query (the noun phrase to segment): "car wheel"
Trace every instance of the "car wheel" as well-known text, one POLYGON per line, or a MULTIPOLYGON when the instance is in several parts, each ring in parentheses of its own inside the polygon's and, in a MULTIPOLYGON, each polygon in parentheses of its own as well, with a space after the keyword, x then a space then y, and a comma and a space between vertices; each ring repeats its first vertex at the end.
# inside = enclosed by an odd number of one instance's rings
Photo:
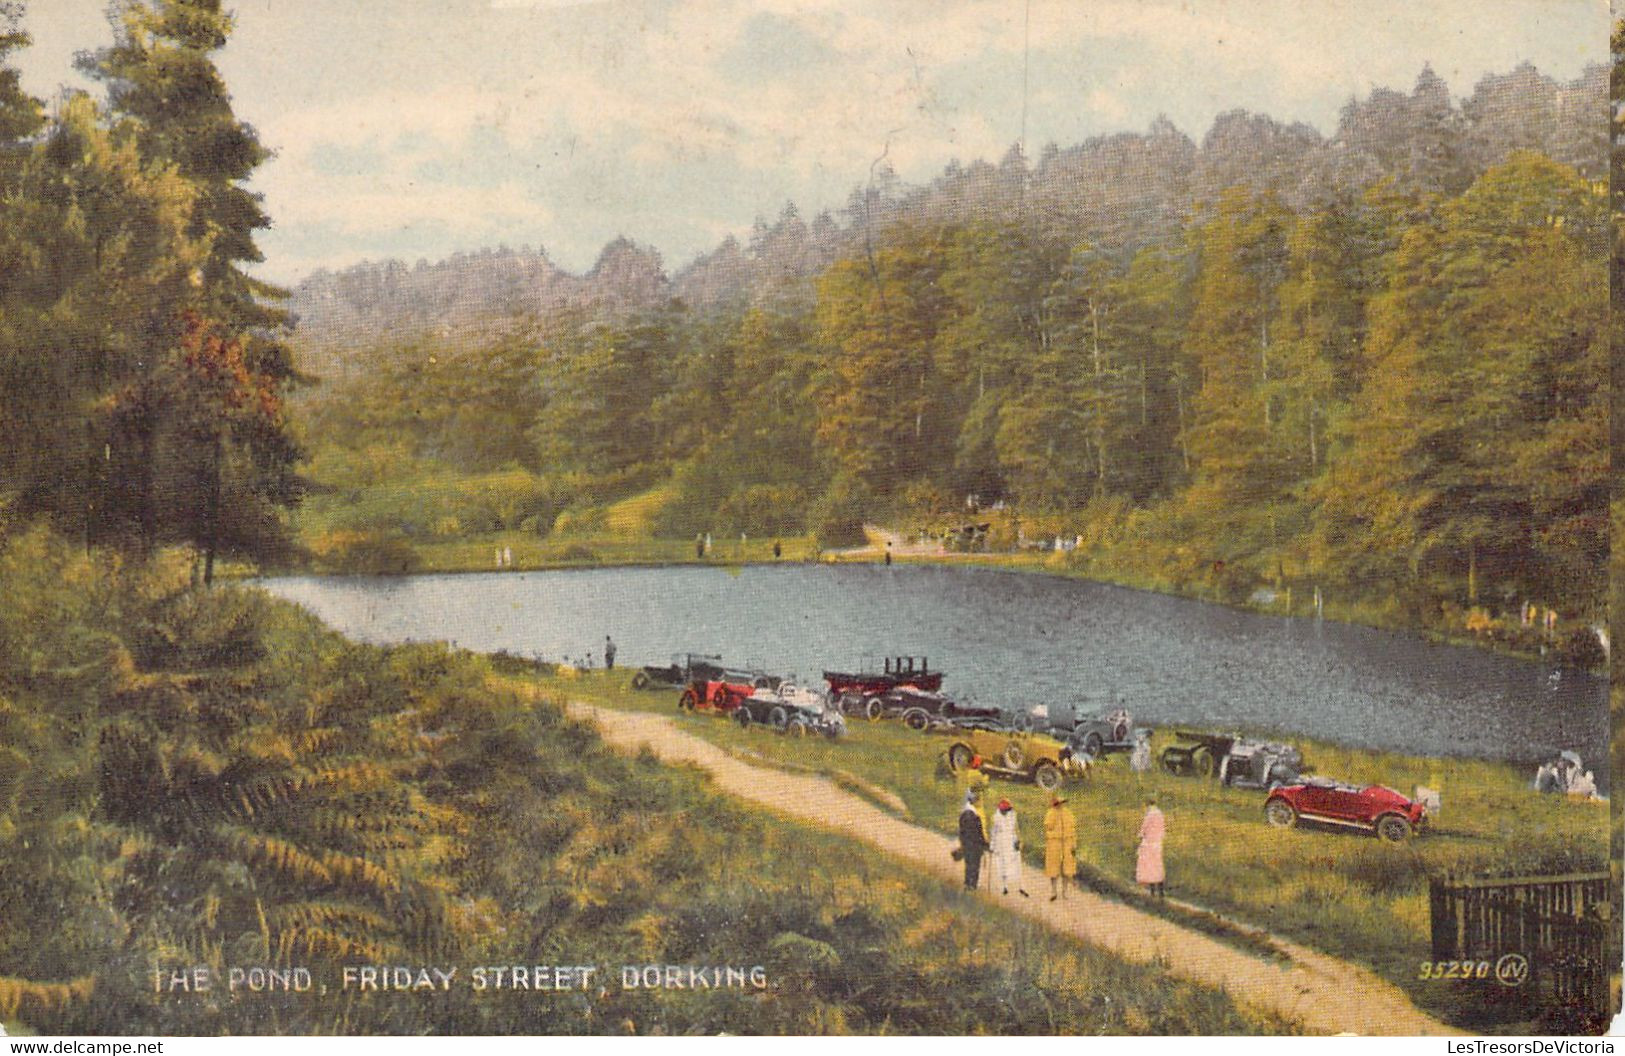
POLYGON ((680 710, 689 711, 694 711, 698 704, 698 696, 694 690, 685 690, 679 698, 678 706, 680 710))
POLYGON ((1062 774, 1056 766, 1047 761, 1039 763, 1035 769, 1034 774, 1035 783, 1044 790, 1053 792, 1061 786, 1062 774))
POLYGON ((1030 712, 1022 711, 1016 714, 1012 724, 1016 729, 1022 732, 1029 732, 1033 727, 1034 720, 1030 712))
POLYGON ((903 717, 904 724, 911 730, 922 731, 928 727, 930 719, 928 713, 922 709, 916 708, 907 712, 903 717))
POLYGON ((748 729, 752 724, 753 720, 749 708, 742 706, 736 710, 734 716, 735 720, 741 729, 748 729))
POLYGON ((1183 750, 1174 747, 1164 748, 1159 757, 1160 764, 1165 771, 1172 775, 1181 776, 1186 772, 1188 764, 1188 757, 1183 750))
POLYGON ((882 700, 878 697, 870 697, 864 702, 863 709, 864 716, 868 721, 875 722, 884 716, 884 706, 882 700))
POLYGON ((648 687, 650 680, 648 674, 643 671, 639 671, 633 677, 631 681, 631 687, 635 690, 643 690, 648 687))
POLYGON ((805 722, 798 718, 788 721, 783 731, 787 736, 795 738, 804 738, 808 732, 808 728, 805 722))
POLYGON ((1099 734, 1095 732, 1091 732, 1084 737, 1083 746, 1085 752, 1091 756, 1097 758, 1101 756, 1103 747, 1103 740, 1099 734))
POLYGON ((1212 751, 1204 746, 1195 750, 1191 756, 1192 765, 1196 774, 1204 778, 1209 778, 1213 776, 1216 770, 1214 755, 1212 751))
POLYGON ((1290 828, 1296 825, 1298 814, 1291 804, 1280 798, 1273 798, 1266 802, 1264 813, 1267 823, 1274 827, 1281 828, 1290 828))
POLYGON ((1398 815, 1390 814, 1382 816, 1378 821, 1376 827, 1376 834, 1382 839, 1388 842, 1399 843, 1406 841, 1412 834, 1411 824, 1404 818, 1398 815))
POLYGON ((839 740, 845 729, 841 726, 831 724, 824 727, 823 732, 827 739, 834 741, 839 740))
POLYGON ((959 772, 969 768, 974 754, 970 746, 960 743, 956 743, 949 748, 948 757, 950 769, 955 772, 959 772))
POLYGON ((1021 744, 1011 742, 1006 745, 1002 754, 1002 760, 1007 769, 1019 770, 1025 760, 1025 754, 1021 744))
POLYGON ((769 713, 767 721, 769 725, 779 732, 784 732, 789 720, 788 714, 784 708, 776 705, 769 713))

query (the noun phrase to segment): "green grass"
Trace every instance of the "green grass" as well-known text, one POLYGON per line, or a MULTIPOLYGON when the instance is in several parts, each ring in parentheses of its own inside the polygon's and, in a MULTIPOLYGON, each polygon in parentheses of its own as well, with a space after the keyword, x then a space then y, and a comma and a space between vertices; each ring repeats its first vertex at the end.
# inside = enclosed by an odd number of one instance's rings
MULTIPOLYGON (((1111 757, 1068 794, 1078 820, 1081 864, 1108 891, 1132 893, 1136 838, 1145 795, 1153 791, 1169 820, 1166 847, 1170 895, 1316 949, 1365 965, 1404 988, 1418 1005, 1460 1025, 1492 1029, 1476 1019, 1474 995, 1417 979, 1420 963, 1429 958, 1428 876, 1513 870, 1539 873, 1603 867, 1607 861, 1609 805, 1535 795, 1527 775, 1511 765, 1477 760, 1416 757, 1298 741, 1314 771, 1354 782, 1382 783, 1407 793, 1419 783, 1442 791, 1442 808, 1433 831, 1403 845, 1389 845, 1357 833, 1316 829, 1274 830, 1262 821, 1263 794, 1161 773, 1133 774, 1122 756, 1111 757)), ((853 723, 844 741, 782 739, 759 729, 743 730, 712 715, 681 715, 675 707, 676 692, 632 692, 621 673, 588 672, 568 680, 553 675, 540 680, 552 692, 612 707, 670 714, 688 730, 717 744, 834 775, 843 772, 897 795, 916 822, 951 833, 963 787, 938 765, 951 737, 910 731, 895 723, 853 723)), ((1041 861, 1044 792, 1030 785, 995 781, 996 792, 1011 799, 1021 819, 1024 843, 1034 863, 1041 861)), ((1159 733, 1153 747, 1159 751, 1169 736, 1159 733)))
POLYGON ((653 537, 652 525, 659 513, 677 497, 677 486, 669 482, 644 492, 625 498, 606 507, 603 514, 604 527, 613 538, 630 540, 649 539, 653 537))
MULTIPOLYGON (((774 562, 771 539, 749 539, 742 547, 738 540, 714 541, 712 551, 704 560, 696 560, 693 541, 626 539, 603 536, 540 538, 529 533, 496 533, 479 539, 438 541, 413 544, 419 560, 417 572, 467 572, 496 571, 494 551, 504 547, 511 549, 514 570, 529 570, 582 567, 681 564, 686 563, 719 565, 774 562)), ((815 546, 809 536, 779 540, 783 563, 811 559, 815 546)))

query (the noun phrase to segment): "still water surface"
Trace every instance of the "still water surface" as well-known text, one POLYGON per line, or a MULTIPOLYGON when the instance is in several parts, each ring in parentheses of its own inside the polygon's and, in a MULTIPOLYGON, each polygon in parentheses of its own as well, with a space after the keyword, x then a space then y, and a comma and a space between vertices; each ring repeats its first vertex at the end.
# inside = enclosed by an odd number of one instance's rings
POLYGON ((293 577, 262 581, 267 590, 305 606, 347 636, 380 643, 445 639, 468 649, 601 662, 604 636, 613 635, 622 666, 665 661, 676 651, 705 652, 816 682, 822 669, 849 669, 866 656, 921 654, 946 673, 944 689, 955 696, 1012 707, 1039 704, 1093 711, 1121 701, 1143 724, 1267 730, 1380 749, 1530 761, 1563 747, 1578 750, 1603 782, 1608 734, 1605 680, 1568 666, 1528 663, 1468 648, 1432 645, 1416 636, 1306 619, 1286 619, 1079 580, 986 570, 927 566, 779 565, 730 570, 692 566, 374 578, 293 577))

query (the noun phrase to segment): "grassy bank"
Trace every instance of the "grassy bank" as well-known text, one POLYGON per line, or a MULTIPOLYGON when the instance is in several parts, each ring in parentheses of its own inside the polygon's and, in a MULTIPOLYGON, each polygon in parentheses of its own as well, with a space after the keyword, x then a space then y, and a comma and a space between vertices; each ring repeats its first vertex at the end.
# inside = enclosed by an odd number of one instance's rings
MULTIPOLYGON (((1318 772, 1356 782, 1381 783, 1407 792, 1417 783, 1441 790, 1444 804, 1433 832, 1399 847, 1341 831, 1268 829, 1261 818, 1263 794, 1160 773, 1133 775, 1122 757, 1113 757, 1068 794, 1079 823, 1082 865, 1100 888, 1132 894, 1136 836, 1146 793, 1155 792, 1168 818, 1167 856, 1170 895, 1370 968, 1407 990, 1418 1005, 1462 1026, 1495 1029, 1478 1018, 1479 997, 1419 978, 1420 963, 1430 957, 1427 879, 1430 875, 1512 871, 1538 873, 1602 867, 1607 862, 1609 806, 1534 795, 1527 775, 1508 765, 1485 761, 1413 757, 1300 741, 1306 759, 1318 772)), ((951 738, 911 732, 894 723, 854 724, 845 741, 787 740, 757 729, 745 731, 711 715, 679 716, 674 692, 638 693, 626 688, 624 675, 593 672, 566 679, 551 675, 540 680, 548 691, 614 707, 665 713, 679 718, 684 728, 735 751, 827 773, 839 780, 884 790, 899 799, 906 817, 945 832, 952 831, 962 787, 938 762, 951 738)), ((1021 818, 1024 844, 1034 863, 1041 861, 1044 793, 1030 785, 996 782, 996 792, 1013 800, 1021 818)))
POLYGON ((343 641, 299 609, 248 589, 192 590, 183 565, 134 571, 35 531, 0 535, 0 789, 0 1013, 8 1032, 185 1034, 432 1033, 1246 1033, 1290 1031, 1291 1025, 1238 1009, 1224 993, 1175 981, 1154 966, 1131 966, 966 897, 951 884, 921 878, 863 845, 746 811, 711 792, 697 774, 614 753, 548 698, 501 688, 489 660, 430 644, 380 648, 343 641), (471 966, 596 964, 602 990, 356 994, 339 986, 345 964, 471 966), (329 993, 154 992, 152 971, 248 966, 307 967, 329 993), (771 984, 764 990, 621 990, 619 965, 763 965, 771 984))

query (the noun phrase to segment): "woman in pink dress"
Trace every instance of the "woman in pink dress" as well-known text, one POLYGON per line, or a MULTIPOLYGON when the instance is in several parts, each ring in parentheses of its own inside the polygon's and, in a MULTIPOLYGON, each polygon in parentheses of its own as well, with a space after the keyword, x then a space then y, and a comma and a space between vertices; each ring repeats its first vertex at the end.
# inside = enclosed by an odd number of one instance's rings
POLYGON ((1139 843, 1136 870, 1136 881, 1146 887, 1151 896, 1161 898, 1164 893, 1165 872, 1163 858, 1163 841, 1165 833, 1165 817, 1157 806, 1155 796, 1146 799, 1147 808, 1139 833, 1139 843))

